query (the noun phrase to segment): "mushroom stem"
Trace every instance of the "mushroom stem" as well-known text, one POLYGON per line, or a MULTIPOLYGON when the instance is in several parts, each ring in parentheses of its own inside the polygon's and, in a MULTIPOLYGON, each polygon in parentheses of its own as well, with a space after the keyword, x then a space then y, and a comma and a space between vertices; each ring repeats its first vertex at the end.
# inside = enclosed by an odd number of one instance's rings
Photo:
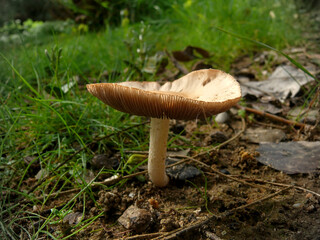
POLYGON ((149 151, 148 166, 148 173, 151 180, 155 185, 159 187, 163 187, 167 185, 169 181, 169 179, 165 172, 165 164, 167 148, 167 142, 169 127, 169 119, 165 119, 151 118, 150 137, 149 151))

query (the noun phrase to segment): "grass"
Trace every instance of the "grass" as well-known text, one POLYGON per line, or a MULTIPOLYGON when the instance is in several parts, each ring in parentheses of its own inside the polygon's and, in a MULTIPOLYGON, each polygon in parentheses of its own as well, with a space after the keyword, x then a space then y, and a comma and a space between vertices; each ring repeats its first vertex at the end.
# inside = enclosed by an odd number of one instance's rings
MULTIPOLYGON (((83 85, 93 81, 105 81, 104 72, 121 72, 120 76, 112 75, 106 80, 110 81, 129 80, 136 80, 138 76, 135 70, 128 67, 122 60, 126 60, 142 68, 149 57, 154 55, 157 51, 170 50, 181 50, 189 45, 201 47, 213 54, 209 61, 216 67, 228 71, 233 60, 243 54, 252 55, 262 47, 252 42, 242 40, 218 30, 217 27, 253 40, 265 43, 279 49, 300 43, 299 29, 292 23, 294 11, 292 2, 276 0, 248 1, 212 1, 206 0, 194 2, 189 0, 172 2, 171 7, 163 11, 160 19, 147 19, 142 23, 136 23, 123 27, 107 27, 104 31, 96 32, 63 34, 29 38, 21 37, 22 44, 11 44, 9 48, 2 48, 3 56, 0 60, 0 101, 0 134, 1 180, 0 225, 3 239, 19 238, 17 233, 21 231, 26 238, 34 239, 42 235, 47 235, 53 238, 68 238, 70 230, 50 233, 50 225, 60 224, 65 213, 71 211, 76 202, 94 199, 89 183, 85 180, 89 173, 88 164, 94 155, 109 152, 119 152, 121 159, 119 169, 111 173, 124 173, 128 156, 125 150, 148 150, 148 126, 140 125, 127 132, 121 129, 146 121, 143 117, 130 116, 105 106, 87 93, 83 85), (29 211, 31 206, 48 207, 46 200, 40 201, 34 197, 44 194, 48 194, 78 187, 83 189, 61 209, 53 210, 45 219, 29 211), (18 212, 8 207, 14 199, 26 198, 31 201, 31 205, 26 205, 18 212), (42 176, 50 175, 35 191, 29 193, 30 187, 27 182, 32 180, 31 185, 40 181, 34 178, 41 169, 42 176), (61 162, 81 148, 86 148, 62 166, 57 168, 61 162), (85 147, 99 137, 106 136, 117 133, 87 148, 85 147), (65 93, 61 92, 61 87, 69 83, 76 84, 65 93), (26 229, 26 222, 33 223, 33 229, 26 229), (60 57, 58 49, 62 49, 60 57)), ((97 218, 84 220, 73 228, 80 231, 97 218)), ((172 134, 168 144, 173 147, 179 147, 174 140, 180 136, 172 134)), ((155 80, 155 74, 144 74, 147 80, 155 80)), ((111 170, 102 170, 100 174, 109 173, 111 170)))

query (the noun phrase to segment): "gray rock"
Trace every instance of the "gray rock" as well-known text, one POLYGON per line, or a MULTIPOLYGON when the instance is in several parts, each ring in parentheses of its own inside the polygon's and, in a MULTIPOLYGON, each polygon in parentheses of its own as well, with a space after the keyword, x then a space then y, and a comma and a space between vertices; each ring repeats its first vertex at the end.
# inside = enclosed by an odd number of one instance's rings
MULTIPOLYGON (((170 168, 167 168, 166 171, 167 175, 173 179, 183 181, 201 175, 201 171, 195 167, 191 165, 187 164, 181 164, 170 168)), ((175 162, 171 160, 167 160, 165 165, 169 165, 175 163, 175 162)))

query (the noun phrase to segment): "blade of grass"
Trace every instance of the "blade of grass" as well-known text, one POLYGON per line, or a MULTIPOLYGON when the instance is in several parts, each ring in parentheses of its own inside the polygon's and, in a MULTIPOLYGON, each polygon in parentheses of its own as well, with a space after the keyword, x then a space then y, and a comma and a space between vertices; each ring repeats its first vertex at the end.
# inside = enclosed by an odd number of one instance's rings
POLYGON ((4 59, 11 68, 17 75, 19 78, 38 98, 41 98, 41 96, 38 91, 35 90, 29 83, 17 70, 4 55, 0 52, 1 57, 4 59))
POLYGON ((13 123, 10 127, 5 135, 5 136, 2 140, 1 146, 0 149, 1 156, 2 155, 5 142, 5 141, 10 134, 14 126, 18 121, 21 115, 22 111, 23 110, 21 110, 18 115, 15 119, 13 123))

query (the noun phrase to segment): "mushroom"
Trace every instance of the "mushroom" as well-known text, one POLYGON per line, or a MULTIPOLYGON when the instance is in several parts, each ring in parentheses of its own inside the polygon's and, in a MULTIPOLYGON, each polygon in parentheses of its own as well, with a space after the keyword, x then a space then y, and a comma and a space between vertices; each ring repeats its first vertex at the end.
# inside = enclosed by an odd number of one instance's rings
POLYGON ((120 111, 141 116, 151 117, 150 138, 148 164, 148 173, 151 180, 156 186, 163 187, 168 184, 169 179, 165 172, 165 165, 168 133, 169 129, 169 119, 190 120, 200 118, 204 118, 226 111, 238 102, 241 97, 241 92, 239 83, 230 75, 219 70, 209 69, 192 72, 172 82, 167 82, 162 85, 156 82, 138 82, 132 81, 117 83, 109 83, 87 84, 88 91, 106 104, 120 111))

